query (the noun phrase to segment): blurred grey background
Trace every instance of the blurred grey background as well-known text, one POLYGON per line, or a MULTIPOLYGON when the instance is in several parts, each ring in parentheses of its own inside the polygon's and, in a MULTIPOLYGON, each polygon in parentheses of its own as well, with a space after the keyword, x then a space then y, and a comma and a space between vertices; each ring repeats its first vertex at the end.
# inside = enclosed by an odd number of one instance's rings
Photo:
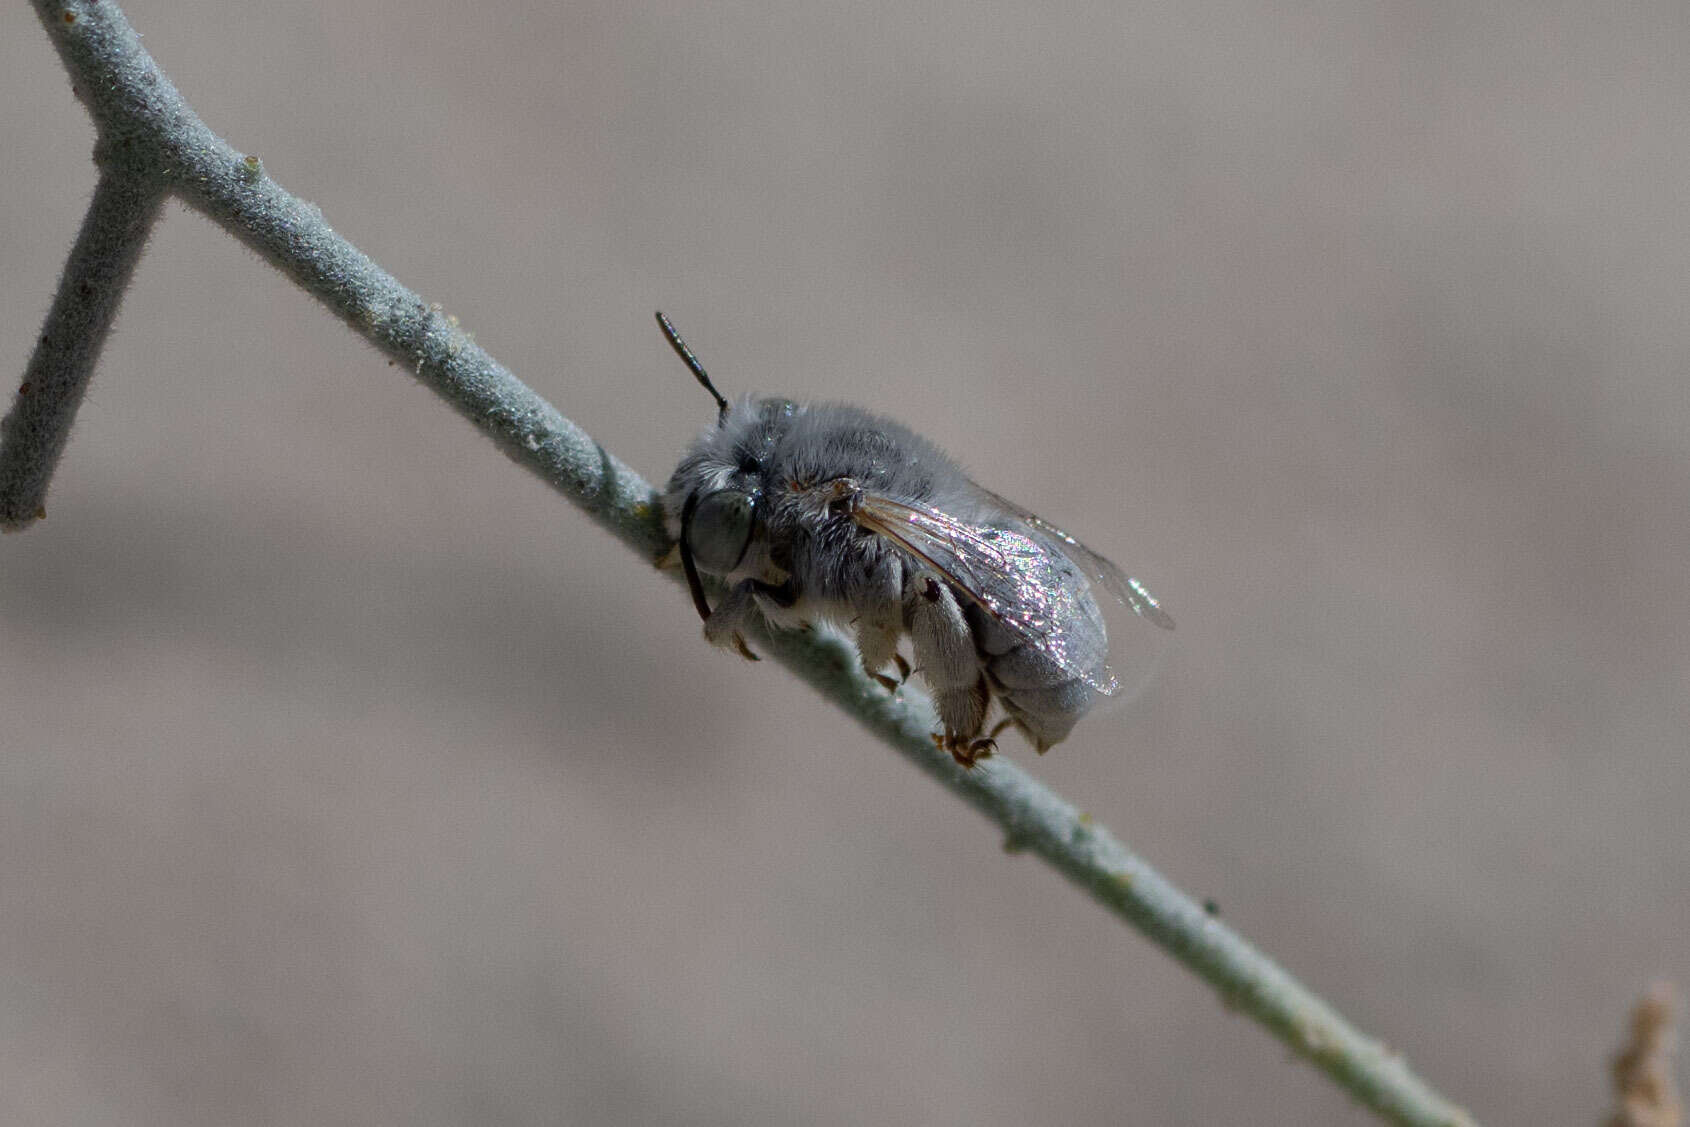
MULTIPOLYGON (((656 334, 650 311, 670 312, 724 388, 851 400, 895 414, 955 452, 982 481, 1068 526, 1148 580, 1181 621, 1164 673, 1137 704, 1090 721, 1035 769, 1489 1124, 1591 1123, 1606 1107, 1605 1068, 1632 998, 1657 974, 1690 980, 1686 732, 1690 602, 1688 11, 1681 5, 1171 3, 1122 5, 220 4, 128 2, 146 44, 206 120, 625 460, 659 479, 712 411, 656 334)), ((230 238, 173 204, 141 265, 49 499, 49 520, 0 544, 0 1120, 52 1124, 1358 1123, 1359 1110, 1143 941, 784 674, 709 650, 688 601, 230 238)), ((20 373, 93 183, 90 126, 29 9, 0 10, 0 372, 20 373)))

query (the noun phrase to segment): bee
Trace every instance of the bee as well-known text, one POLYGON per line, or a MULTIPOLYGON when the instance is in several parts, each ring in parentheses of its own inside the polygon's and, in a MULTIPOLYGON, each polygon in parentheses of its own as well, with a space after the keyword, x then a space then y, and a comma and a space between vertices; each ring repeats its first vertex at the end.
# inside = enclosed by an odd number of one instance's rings
POLYGON ((708 641, 756 661, 743 632, 758 612, 775 626, 800 627, 824 620, 854 633, 864 671, 894 692, 913 671, 898 649, 905 636, 943 727, 934 742, 967 769, 993 752, 998 734, 1012 726, 1041 754, 1063 739, 1099 698, 1120 695, 1123 683, 1110 664, 1110 638, 1097 594, 1099 590, 1150 624, 1170 631, 1174 621, 1144 585, 1055 525, 974 483, 936 445, 896 422, 847 405, 746 397, 730 404, 668 320, 660 311, 656 318, 670 345, 718 405, 717 422, 690 445, 662 494, 665 519, 708 641), (729 589, 712 609, 700 576, 717 576, 729 589), (995 701, 1004 715, 988 734, 985 728, 995 701))

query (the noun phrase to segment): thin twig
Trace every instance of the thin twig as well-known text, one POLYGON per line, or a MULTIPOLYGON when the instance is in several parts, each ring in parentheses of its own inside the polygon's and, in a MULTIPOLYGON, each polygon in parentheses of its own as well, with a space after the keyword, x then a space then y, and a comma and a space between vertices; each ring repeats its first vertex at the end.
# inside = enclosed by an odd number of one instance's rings
MULTIPOLYGON (((329 228, 316 208, 286 193, 265 174, 259 162, 230 148, 199 120, 147 54, 115 4, 93 0, 32 0, 101 133, 98 155, 108 174, 164 179, 171 191, 218 223, 312 293, 375 346, 405 366, 487 434, 510 457, 545 479, 630 547, 653 561, 669 547, 654 489, 487 355, 448 317, 405 288, 329 228)), ((928 773, 994 820, 1006 833, 1006 846, 1037 853, 1108 909, 1149 937, 1215 987, 1227 1005, 1253 1017, 1377 1113, 1394 1123, 1446 1127, 1471 1124, 1472 1119, 1413 1075, 1401 1058, 1355 1029, 1331 1008, 1059 796, 1005 759, 965 772, 932 743, 933 715, 923 699, 890 694, 865 675, 847 643, 825 633, 785 632, 763 638, 768 652, 928 773)))
POLYGON ((45 516, 46 491, 122 298, 162 204, 166 191, 158 179, 106 172, 100 178, 36 346, 15 396, 13 408, 0 423, 0 529, 15 530, 45 516))

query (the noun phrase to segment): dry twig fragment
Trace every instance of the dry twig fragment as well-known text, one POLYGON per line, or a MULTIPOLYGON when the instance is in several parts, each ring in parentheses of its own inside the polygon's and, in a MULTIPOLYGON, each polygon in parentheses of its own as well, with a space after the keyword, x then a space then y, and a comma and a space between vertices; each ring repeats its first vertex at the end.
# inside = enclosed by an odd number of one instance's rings
POLYGON ((1612 1062, 1611 1072, 1617 1106, 1606 1127, 1681 1127, 1683 1110, 1674 1080, 1673 1066, 1677 1048, 1674 988, 1665 981, 1653 984, 1633 1008, 1628 1039, 1612 1062))

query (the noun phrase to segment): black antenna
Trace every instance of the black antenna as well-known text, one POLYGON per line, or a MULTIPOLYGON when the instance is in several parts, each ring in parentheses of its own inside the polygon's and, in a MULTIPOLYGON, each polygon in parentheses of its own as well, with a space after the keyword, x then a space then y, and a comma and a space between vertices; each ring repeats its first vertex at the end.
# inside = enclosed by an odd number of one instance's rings
POLYGON ((705 370, 665 315, 659 311, 656 318, 666 338, 677 354, 689 368, 700 384, 708 391, 718 404, 719 412, 719 422, 724 418, 729 409, 728 401, 719 393, 712 383, 705 370))

